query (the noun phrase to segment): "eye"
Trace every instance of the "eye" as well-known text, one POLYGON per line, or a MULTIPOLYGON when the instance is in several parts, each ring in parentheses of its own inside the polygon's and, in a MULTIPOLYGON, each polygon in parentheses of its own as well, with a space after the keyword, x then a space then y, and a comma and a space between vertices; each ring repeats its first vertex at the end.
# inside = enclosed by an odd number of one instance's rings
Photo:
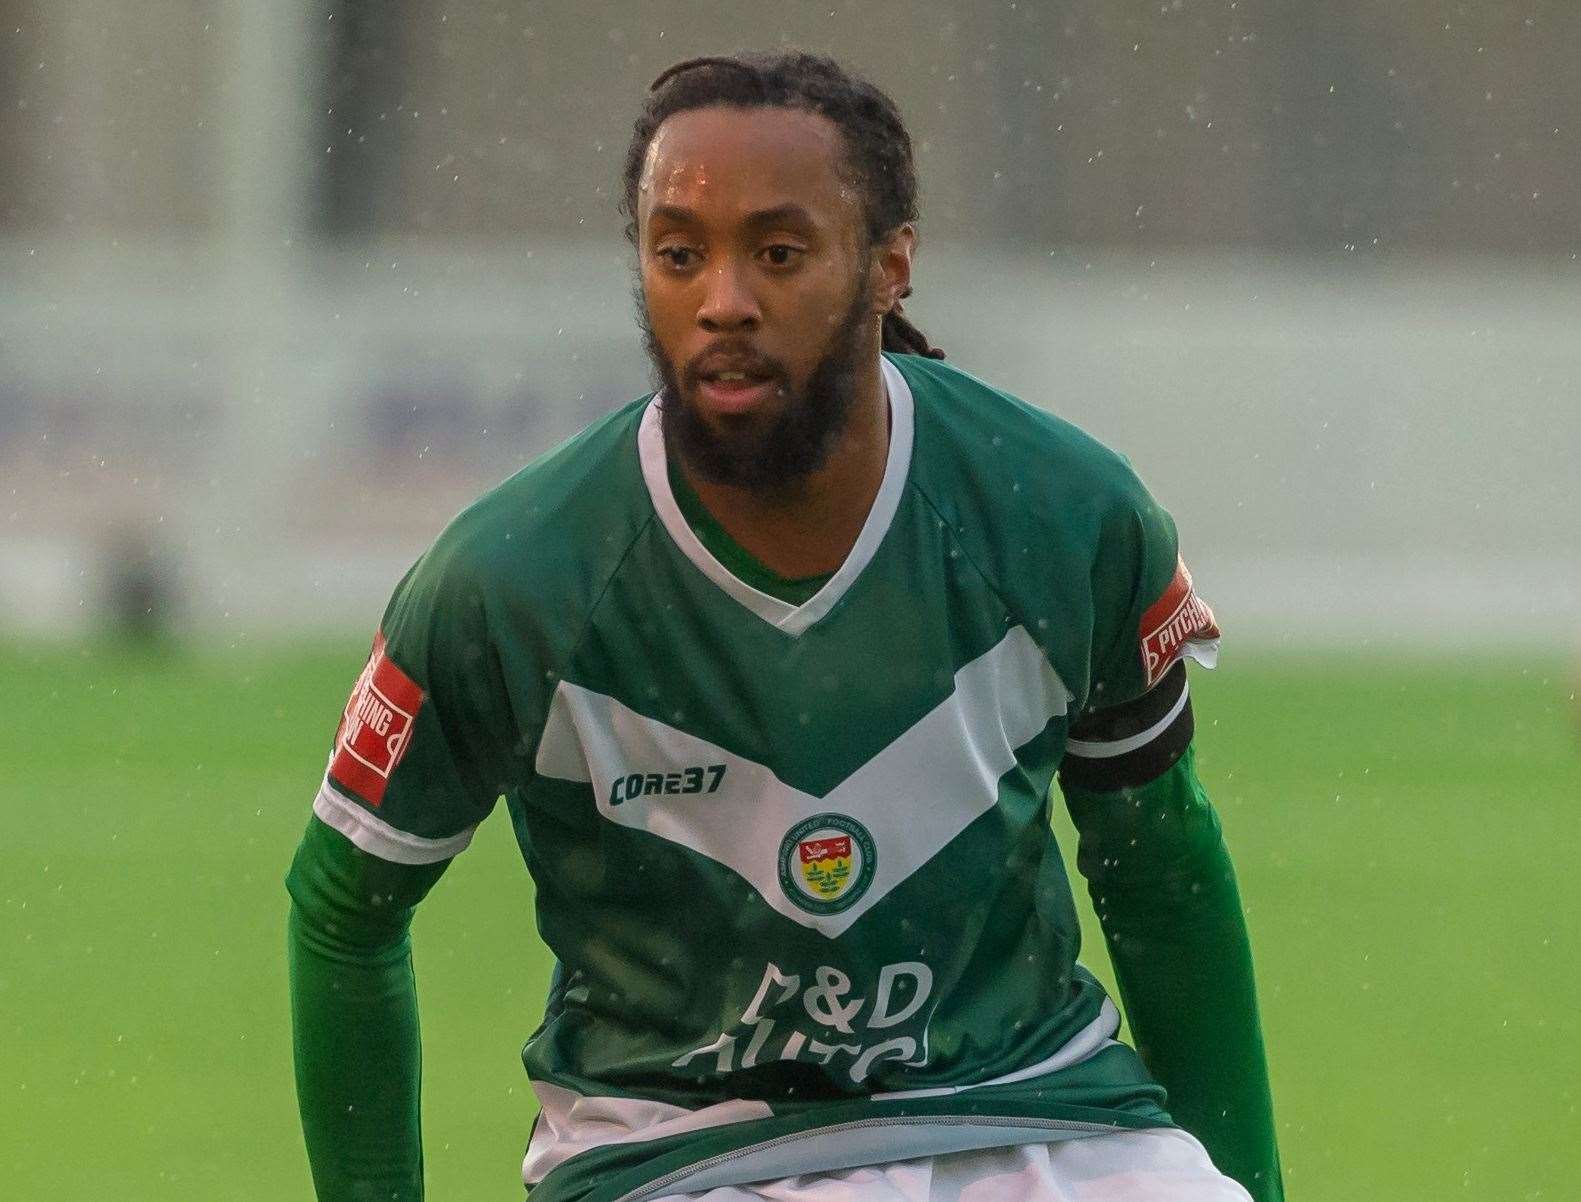
POLYGON ((659 257, 668 261, 670 267, 677 270, 683 270, 693 265, 697 256, 695 251, 690 248, 682 246, 668 246, 657 249, 655 253, 659 257))
POLYGON ((790 266, 798 256, 804 253, 802 249, 788 244, 774 244, 765 248, 761 253, 770 265, 776 267, 783 267, 790 266))

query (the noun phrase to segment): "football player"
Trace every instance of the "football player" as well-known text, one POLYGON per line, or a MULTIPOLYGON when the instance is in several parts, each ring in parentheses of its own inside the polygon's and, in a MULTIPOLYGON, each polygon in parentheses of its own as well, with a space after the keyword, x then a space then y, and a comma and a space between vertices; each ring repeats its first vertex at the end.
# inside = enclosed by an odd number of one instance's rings
POLYGON ((625 164, 624 199, 641 278, 641 319, 660 386, 534 462, 464 511, 398 585, 351 697, 288 884, 298 1091, 313 1173, 321 1199, 420 1198, 418 1031, 407 931, 413 909, 502 796, 536 887, 538 932, 558 961, 543 1020, 523 1054, 540 1106, 522 1170, 535 1202, 658 1199, 955 1199, 1192 1202, 1283 1196, 1247 936, 1219 824, 1194 771, 1186 657, 1212 665, 1219 632, 1179 555, 1174 525, 1120 457, 1061 420, 952 367, 905 316, 918 214, 911 142, 892 101, 827 58, 784 52, 691 60, 664 72, 646 99, 625 164), (1077 960, 1080 928, 1048 812, 1056 775, 1080 836, 1078 858, 1106 936, 1137 1047, 1118 1042, 1118 1008, 1077 960))

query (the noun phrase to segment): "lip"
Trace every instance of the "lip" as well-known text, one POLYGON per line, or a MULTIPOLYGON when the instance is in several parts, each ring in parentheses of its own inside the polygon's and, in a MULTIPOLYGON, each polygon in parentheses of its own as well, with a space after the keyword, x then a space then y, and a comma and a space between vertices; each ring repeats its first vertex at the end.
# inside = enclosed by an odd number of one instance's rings
POLYGON ((706 405, 713 411, 726 414, 745 413, 757 408, 774 395, 777 387, 777 379, 772 377, 763 379, 722 380, 715 378, 702 378, 697 383, 698 390, 706 405))

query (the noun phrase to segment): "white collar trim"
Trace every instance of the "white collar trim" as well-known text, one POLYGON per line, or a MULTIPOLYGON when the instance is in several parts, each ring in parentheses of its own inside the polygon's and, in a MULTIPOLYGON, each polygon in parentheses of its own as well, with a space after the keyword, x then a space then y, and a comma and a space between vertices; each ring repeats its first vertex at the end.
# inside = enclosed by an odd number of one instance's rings
POLYGON ((914 435, 914 401, 902 373, 886 358, 880 357, 881 369, 890 408, 890 435, 884 477, 860 533, 843 564, 814 596, 798 607, 759 591, 732 574, 699 540, 682 513, 670 486, 662 427, 661 393, 655 395, 645 410, 638 435, 639 458, 645 482, 658 517, 680 550, 708 579, 755 615, 793 637, 803 633, 833 609, 873 558, 897 512, 909 471, 914 435))

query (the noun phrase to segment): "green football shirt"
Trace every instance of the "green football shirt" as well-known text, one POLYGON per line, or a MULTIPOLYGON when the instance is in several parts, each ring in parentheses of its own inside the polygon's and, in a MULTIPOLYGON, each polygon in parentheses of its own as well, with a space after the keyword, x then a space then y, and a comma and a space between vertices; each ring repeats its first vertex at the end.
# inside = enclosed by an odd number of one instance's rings
POLYGON ((1185 699, 1108 742, 1070 736, 1077 716, 1143 698, 1185 653, 1211 663, 1218 632, 1179 561, 1173 525, 1121 458, 1067 424, 936 360, 884 356, 892 435, 883 483, 855 545, 838 572, 788 597, 759 589, 699 538, 665 462, 662 396, 632 403, 520 472, 461 514, 399 585, 345 713, 314 813, 366 853, 400 865, 438 864, 456 855, 502 796, 536 887, 539 931, 558 963, 544 1018, 522 1054, 542 1108, 523 1165, 536 1202, 642 1198, 883 1160, 1170 1123, 1159 1089, 1130 1048, 1116 1041, 1118 1011, 1077 960, 1080 928, 1048 813, 1050 782, 1068 753, 1099 766, 1168 726, 1185 699))

